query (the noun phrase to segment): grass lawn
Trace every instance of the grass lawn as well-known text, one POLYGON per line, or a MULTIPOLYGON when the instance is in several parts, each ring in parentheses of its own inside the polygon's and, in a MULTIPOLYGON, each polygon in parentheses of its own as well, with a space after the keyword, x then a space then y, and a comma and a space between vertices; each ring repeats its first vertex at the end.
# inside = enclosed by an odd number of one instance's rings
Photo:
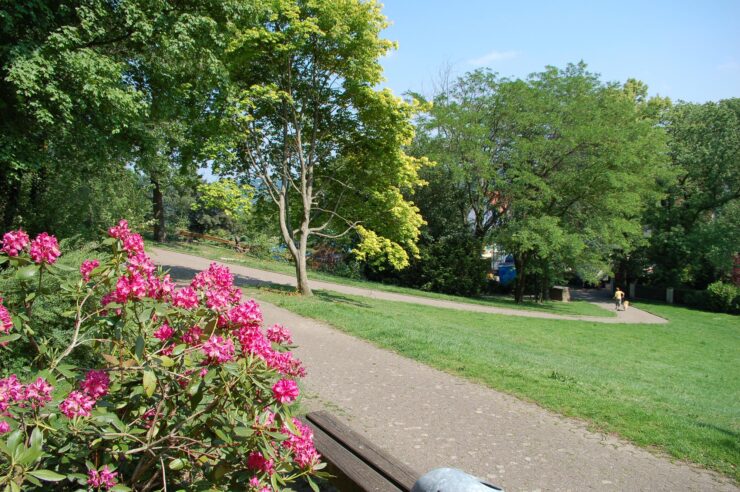
MULTIPOLYGON (((512 298, 504 296, 491 296, 475 298, 456 296, 431 292, 374 282, 351 279, 322 272, 310 271, 309 278, 313 280, 336 283, 356 287, 443 300, 515 309, 540 311, 562 315, 573 315, 607 317, 614 317, 616 313, 601 308, 590 303, 581 301, 575 301, 567 303, 550 301, 541 303, 527 302, 516 304, 512 298)), ((291 275, 295 275, 295 269, 291 263, 262 259, 238 253, 231 249, 204 243, 171 242, 164 244, 156 244, 156 247, 195 255, 224 262, 291 275)))
POLYGON ((312 298, 289 295, 274 289, 250 289, 250 294, 305 316, 325 321, 341 330, 408 357, 534 402, 562 414, 587 419, 595 429, 620 435, 641 446, 661 449, 680 459, 686 459, 720 471, 738 480, 740 459, 740 317, 696 311, 667 305, 640 303, 642 307, 671 321, 664 325, 607 324, 525 318, 473 313, 343 295, 320 291, 312 298))

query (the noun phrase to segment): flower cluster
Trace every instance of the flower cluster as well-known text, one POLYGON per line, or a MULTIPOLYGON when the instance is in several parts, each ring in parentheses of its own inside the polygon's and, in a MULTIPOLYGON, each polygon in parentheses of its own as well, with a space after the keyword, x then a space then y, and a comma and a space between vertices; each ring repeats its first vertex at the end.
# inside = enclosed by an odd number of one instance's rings
POLYGON ((293 422, 294 427, 298 430, 298 433, 294 433, 289 429, 287 425, 283 426, 282 432, 290 437, 282 442, 282 446, 292 451, 295 460, 302 468, 311 468, 315 466, 319 463, 320 455, 315 448, 313 441, 313 433, 310 427, 304 424, 298 419, 294 417, 293 422))
POLYGON ((215 363, 224 363, 233 360, 235 352, 235 348, 232 340, 218 335, 213 335, 202 346, 203 353, 207 356, 210 362, 215 363))
POLYGON ((95 260, 88 260, 83 261, 80 267, 80 272, 83 279, 86 283, 90 281, 90 276, 93 270, 99 266, 100 264, 99 260, 93 259, 95 260))
POLYGON ((55 236, 42 232, 31 242, 30 250, 29 253, 31 258, 35 263, 40 264, 45 263, 50 265, 56 262, 57 258, 62 254, 55 236))
POLYGON ((105 490, 108 490, 112 488, 116 485, 116 477, 118 473, 110 470, 108 465, 104 465, 100 470, 90 469, 88 472, 87 484, 94 488, 101 488, 105 490))
POLYGON ((274 398, 281 403, 292 403, 299 395, 299 389, 295 381, 287 379, 281 379, 273 385, 272 390, 274 398))
POLYGON ((285 344, 289 345, 292 344, 292 337, 290 333, 286 328, 278 324, 276 324, 267 329, 267 338, 271 341, 278 344, 285 344))
POLYGON ((9 312, 6 307, 2 303, 4 298, 0 297, 0 334, 5 334, 9 333, 13 326, 12 318, 9 312))
MULTIPOLYGON (((15 374, 12 374, 6 378, 0 380, 0 414, 6 416, 10 415, 9 410, 12 404, 21 408, 28 407, 35 409, 41 408, 47 403, 52 401, 52 396, 53 386, 47 382, 44 378, 38 377, 31 383, 24 386, 20 382, 15 374)), ((0 434, 10 431, 9 422, 3 421, 0 424, 0 434)))
POLYGON ((89 417, 94 406, 100 398, 104 396, 108 393, 110 382, 109 376, 103 371, 92 370, 87 373, 85 379, 80 384, 81 391, 72 391, 67 397, 59 406, 61 412, 70 419, 77 417, 89 417))
POLYGON ((16 256, 28 246, 29 242, 29 236, 22 230, 20 229, 16 231, 10 231, 4 234, 2 242, 3 246, 0 250, 9 256, 14 257, 16 256))

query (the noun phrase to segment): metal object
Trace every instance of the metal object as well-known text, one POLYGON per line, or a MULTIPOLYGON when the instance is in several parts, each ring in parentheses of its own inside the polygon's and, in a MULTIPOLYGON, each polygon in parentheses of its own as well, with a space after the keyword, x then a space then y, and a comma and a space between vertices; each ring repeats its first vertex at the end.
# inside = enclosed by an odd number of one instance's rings
POLYGON ((431 471, 422 476, 414 485, 410 492, 480 492, 503 491, 503 489, 490 483, 484 482, 479 479, 460 470, 451 468, 439 468, 431 471))

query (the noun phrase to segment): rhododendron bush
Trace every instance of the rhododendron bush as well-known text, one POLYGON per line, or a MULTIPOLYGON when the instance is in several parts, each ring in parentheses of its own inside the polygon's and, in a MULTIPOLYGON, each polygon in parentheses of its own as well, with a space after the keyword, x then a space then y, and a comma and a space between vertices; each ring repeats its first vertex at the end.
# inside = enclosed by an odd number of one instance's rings
POLYGON ((72 273, 55 263, 62 253, 54 236, 43 233, 32 239, 22 230, 5 233, 0 250, 0 276, 15 281, 23 295, 0 301, 0 341, 6 354, 25 341, 37 350, 34 367, 26 375, 2 374, 0 389, 0 488, 12 491, 24 489, 87 490, 278 490, 302 476, 312 485, 322 467, 309 428, 293 417, 292 408, 301 393, 296 382, 306 371, 290 351, 291 335, 283 326, 263 327, 262 313, 254 300, 243 300, 228 269, 214 263, 185 286, 176 286, 169 275, 156 268, 145 252, 143 240, 122 221, 110 229, 100 248, 111 251, 101 259, 87 259, 72 273), (42 337, 33 329, 34 305, 43 296, 64 296, 74 308, 67 311, 68 331, 63 342, 42 337), (91 350, 97 361, 92 368, 73 365, 78 350, 91 350), (43 276, 58 276, 57 289, 44 288, 43 276))

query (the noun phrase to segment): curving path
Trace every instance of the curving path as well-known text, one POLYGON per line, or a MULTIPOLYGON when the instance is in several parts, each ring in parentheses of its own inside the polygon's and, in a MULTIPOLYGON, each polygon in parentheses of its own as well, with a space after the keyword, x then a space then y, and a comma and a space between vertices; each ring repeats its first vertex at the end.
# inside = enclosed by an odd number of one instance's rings
MULTIPOLYGON (((327 324, 305 318, 270 304, 261 302, 266 324, 281 323, 290 328, 298 348, 296 352, 307 366, 308 374, 302 387, 303 405, 308 409, 326 409, 420 473, 441 466, 457 467, 502 486, 508 491, 529 490, 568 491, 676 491, 739 491, 731 479, 689 464, 673 462, 667 457, 651 453, 612 436, 590 431, 584 422, 557 415, 536 405, 439 371, 335 330, 327 324)), ((157 262, 170 269, 176 280, 188 280, 199 270, 208 266, 210 260, 156 249, 154 256, 157 262)), ((235 274, 249 276, 251 269, 232 267, 235 274)), ((269 282, 283 277, 267 273, 269 282)), ((465 303, 455 308, 469 308, 465 303)))
MULTIPOLYGON (((667 323, 664 319, 633 307, 625 311, 617 312, 617 317, 570 316, 534 311, 528 311, 437 299, 375 290, 315 280, 311 280, 311 288, 320 289, 358 296, 468 311, 546 319, 553 319, 607 323, 637 323, 654 324, 667 323)), ((295 287, 296 283, 294 276, 227 263, 232 272, 239 277, 242 282, 253 285, 275 284, 295 287)), ((149 252, 155 262, 173 268, 193 268, 199 270, 205 269, 213 260, 187 254, 156 248, 150 248, 149 252)), ((607 299, 599 299, 595 304, 613 312, 613 304, 607 299)))

